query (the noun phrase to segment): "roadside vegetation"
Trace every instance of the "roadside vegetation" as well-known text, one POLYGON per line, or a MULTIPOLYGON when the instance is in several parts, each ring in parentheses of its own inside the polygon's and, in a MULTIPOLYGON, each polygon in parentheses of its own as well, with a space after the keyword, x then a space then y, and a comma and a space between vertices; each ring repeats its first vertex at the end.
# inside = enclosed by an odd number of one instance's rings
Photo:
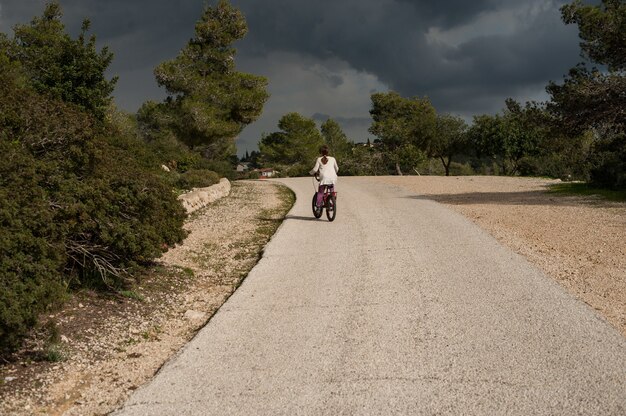
POLYGON ((14 28, 13 38, 0 33, 0 181, 0 314, 0 357, 6 357, 37 324, 39 316, 61 305, 72 291, 87 287, 132 296, 131 286, 139 272, 170 247, 182 241, 186 234, 182 226, 187 215, 176 197, 182 190, 215 184, 221 176, 231 176, 235 138, 244 127, 258 117, 267 98, 265 78, 236 71, 230 44, 247 33, 244 16, 227 1, 220 1, 215 8, 206 7, 195 27, 195 35, 176 58, 160 64, 155 71, 157 82, 171 94, 163 103, 147 102, 135 116, 116 109, 111 96, 118 78, 108 79, 105 74, 114 57, 107 47, 97 50, 95 36, 89 34, 90 23, 86 19, 76 40, 66 33, 59 1, 47 2, 42 15, 14 28))
POLYGON ((603 200, 619 202, 626 202, 626 190, 616 190, 596 187, 587 183, 579 182, 566 182, 552 185, 549 190, 551 193, 563 195, 584 196, 595 196, 603 200))
POLYGON ((259 145, 260 153, 251 156, 256 165, 276 168, 284 177, 304 174, 316 156, 319 145, 325 140, 340 161, 343 175, 385 175, 389 174, 450 175, 515 175, 548 177, 588 182, 596 188, 626 189, 626 17, 626 3, 618 0, 603 0, 599 5, 584 5, 577 0, 560 8, 564 24, 577 24, 581 41, 581 54, 585 61, 569 71, 562 83, 551 82, 546 88, 550 101, 520 103, 508 98, 501 113, 475 116, 470 124, 456 116, 438 113, 427 98, 404 97, 395 92, 375 93, 371 95, 371 111, 372 123, 369 130, 377 138, 372 142, 356 142, 347 138, 335 121, 327 120, 318 130, 313 120, 296 113, 287 114, 278 123, 279 131, 262 136, 259 145))

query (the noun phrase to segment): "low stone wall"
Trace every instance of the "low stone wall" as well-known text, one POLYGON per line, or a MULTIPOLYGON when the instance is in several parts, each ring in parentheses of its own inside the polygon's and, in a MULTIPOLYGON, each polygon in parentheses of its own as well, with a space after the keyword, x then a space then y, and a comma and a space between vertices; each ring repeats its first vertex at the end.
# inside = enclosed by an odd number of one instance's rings
POLYGON ((231 185, 228 179, 222 178, 219 183, 205 188, 197 188, 185 194, 179 196, 178 198, 182 203, 188 214, 189 214, 205 206, 230 194, 231 185))

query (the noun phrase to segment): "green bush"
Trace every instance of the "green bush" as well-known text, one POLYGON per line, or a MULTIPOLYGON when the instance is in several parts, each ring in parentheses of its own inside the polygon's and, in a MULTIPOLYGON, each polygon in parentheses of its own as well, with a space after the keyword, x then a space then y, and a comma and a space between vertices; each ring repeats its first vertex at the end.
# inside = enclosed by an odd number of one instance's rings
MULTIPOLYGON (((416 168, 420 175, 436 175, 441 176, 445 175, 445 170, 440 161, 435 159, 428 159, 424 160, 417 165, 416 168)), ((410 173, 415 173, 414 171, 410 173)))
POLYGON ((183 224, 185 213, 159 167, 158 160, 133 130, 129 121, 98 122, 72 105, 37 94, 29 87, 18 65, 11 64, 0 55, 0 151, 3 156, 0 160, 0 283, 4 289, 0 292, 0 354, 12 350, 35 323, 39 314, 62 302, 68 286, 92 285, 121 286, 135 267, 147 263, 184 238, 183 224))
POLYGON ((626 189, 626 135, 618 136, 597 144, 589 159, 590 165, 590 177, 591 183, 597 186, 613 189, 626 189))
POLYGON ((154 156, 158 158, 158 164, 166 166, 172 170, 183 173, 190 169, 196 168, 200 168, 201 160, 201 155, 191 151, 170 133, 166 132, 147 140, 147 145, 154 156))
POLYGON ((190 169, 184 173, 179 176, 177 186, 180 189, 189 190, 193 188, 201 188, 210 186, 214 184, 218 183, 220 178, 218 174, 210 170, 202 169, 190 169))
POLYGON ((54 220, 53 202, 49 199, 46 191, 39 185, 45 179, 41 171, 40 163, 36 160, 17 143, 9 143, 5 138, 0 138, 0 151, 3 156, 0 161, 0 287, 0 354, 16 347, 23 336, 35 325, 38 315, 63 299, 65 289, 62 273, 66 260, 65 250, 60 229, 54 220))
POLYGON ((476 173, 469 163, 465 163, 451 162, 450 167, 450 175, 455 176, 468 176, 475 175, 476 173))
POLYGON ((142 167, 125 148, 112 143, 109 138, 98 138, 93 141, 94 151, 91 162, 93 169, 88 177, 79 181, 69 180, 64 183, 61 202, 64 208, 60 213, 59 221, 66 225, 68 244, 72 257, 74 269, 78 270, 81 282, 91 277, 102 278, 107 285, 119 286, 125 271, 160 256, 166 246, 171 246, 181 241, 186 236, 182 228, 185 216, 184 209, 177 200, 170 186, 157 174, 142 167))
POLYGON ((212 160, 201 158, 193 167, 196 169, 208 170, 217 173, 220 177, 224 177, 230 180, 234 180, 236 175, 235 167, 230 161, 222 160, 223 161, 216 160, 212 160))

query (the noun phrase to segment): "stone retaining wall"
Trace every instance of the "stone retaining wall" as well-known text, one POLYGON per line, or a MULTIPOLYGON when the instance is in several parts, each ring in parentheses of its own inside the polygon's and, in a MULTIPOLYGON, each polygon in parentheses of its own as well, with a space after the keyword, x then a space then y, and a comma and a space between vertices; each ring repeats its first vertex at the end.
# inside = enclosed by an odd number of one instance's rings
POLYGON ((205 188, 200 188, 194 189, 190 192, 179 196, 178 198, 182 203, 188 214, 189 214, 205 206, 230 194, 231 185, 228 179, 222 178, 219 183, 205 188))

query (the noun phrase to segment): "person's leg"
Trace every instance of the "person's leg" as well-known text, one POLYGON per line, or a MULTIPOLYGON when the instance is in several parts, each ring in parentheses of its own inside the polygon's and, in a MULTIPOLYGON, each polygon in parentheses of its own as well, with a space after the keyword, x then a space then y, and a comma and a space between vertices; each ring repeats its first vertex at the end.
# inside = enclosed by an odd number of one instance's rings
POLYGON ((322 206, 323 202, 323 196, 326 185, 320 185, 318 189, 317 195, 316 206, 318 207, 322 206))

